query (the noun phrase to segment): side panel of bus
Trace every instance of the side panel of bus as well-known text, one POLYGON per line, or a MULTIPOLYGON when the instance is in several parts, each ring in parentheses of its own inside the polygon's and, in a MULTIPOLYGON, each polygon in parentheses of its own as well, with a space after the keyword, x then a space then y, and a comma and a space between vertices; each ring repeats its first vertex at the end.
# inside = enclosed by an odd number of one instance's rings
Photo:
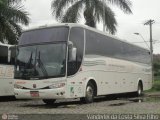
POLYGON ((10 65, 0 65, 0 96, 13 96, 14 95, 13 88, 14 90, 13 85, 13 81, 14 83, 13 79, 13 75, 14 67, 10 65))
MULTIPOLYGON (((138 47, 124 42, 120 41, 114 39, 94 32, 86 30, 85 33, 85 46, 84 50, 85 50, 83 58, 82 65, 79 71, 72 73, 76 73, 68 77, 68 84, 67 93, 70 93, 69 97, 74 98, 79 97, 83 97, 85 96, 85 92, 88 81, 93 80, 95 81, 97 88, 97 95, 102 95, 118 93, 132 92, 136 92, 138 88, 138 84, 141 80, 143 85, 143 90, 151 89, 152 85, 152 77, 150 59, 150 55, 147 50, 138 47)), ((74 35, 76 36, 76 40, 79 41, 83 41, 83 37, 77 36, 75 31, 74 35), (80 39, 77 38, 82 38, 80 39)), ((72 41, 75 39, 69 39, 72 41)), ((70 70, 68 67, 68 71, 70 70)), ((71 66, 74 67, 74 65, 71 66)))
POLYGON ((10 46, 11 45, 1 45, 0 48, 1 53, 0 54, 0 96, 13 96, 14 94, 14 83, 13 85, 14 79, 13 81, 14 75, 14 67, 13 63, 14 65, 15 52, 15 48, 10 46))
POLYGON ((97 95, 102 95, 118 93, 133 92, 137 91, 138 83, 141 80, 143 84, 143 90, 146 90, 151 88, 152 87, 152 83, 151 78, 152 80, 151 72, 151 68, 150 66, 146 66, 128 61, 121 60, 110 58, 105 57, 91 58, 86 57, 82 68, 83 72, 78 73, 82 75, 79 76, 84 76, 84 72, 85 74, 86 79, 90 79, 90 78, 94 79, 97 85, 97 95))

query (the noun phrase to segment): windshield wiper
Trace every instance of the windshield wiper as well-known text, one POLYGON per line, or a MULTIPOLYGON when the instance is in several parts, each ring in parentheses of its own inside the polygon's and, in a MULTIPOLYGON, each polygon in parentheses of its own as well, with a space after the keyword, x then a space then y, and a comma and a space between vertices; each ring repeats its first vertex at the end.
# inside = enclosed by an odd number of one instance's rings
POLYGON ((23 69, 18 72, 17 73, 17 74, 21 74, 21 76, 25 79, 26 79, 30 76, 32 75, 33 71, 33 69, 31 65, 33 58, 32 60, 32 56, 33 52, 31 52, 29 59, 25 65, 23 69))
POLYGON ((46 68, 44 66, 43 61, 42 63, 41 58, 40 54, 41 56, 40 50, 38 56, 37 62, 38 60, 38 64, 42 71, 44 75, 44 77, 45 75, 47 79, 48 75, 46 68))
POLYGON ((29 59, 27 63, 26 64, 26 68, 25 66, 26 70, 28 66, 30 68, 32 61, 33 60, 32 57, 33 52, 32 51, 29 59))
MULTIPOLYGON (((33 55, 33 50, 30 55, 30 57, 24 68, 23 75, 22 76, 26 79, 28 79, 32 77, 32 76, 36 76, 38 74, 36 70, 36 58, 37 54, 35 52, 35 61, 33 65, 32 63, 33 57, 32 59, 33 55)), ((37 48, 36 51, 37 53, 37 48)))

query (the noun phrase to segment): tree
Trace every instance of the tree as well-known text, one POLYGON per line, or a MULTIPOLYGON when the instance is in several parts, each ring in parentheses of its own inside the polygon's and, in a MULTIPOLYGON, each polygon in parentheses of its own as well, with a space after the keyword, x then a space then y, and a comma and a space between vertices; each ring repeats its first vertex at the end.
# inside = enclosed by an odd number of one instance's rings
POLYGON ((160 55, 158 54, 154 54, 153 57, 153 66, 154 70, 153 68, 154 72, 155 77, 156 76, 160 76, 160 55))
POLYGON ((52 5, 51 5, 53 12, 54 17, 61 22, 65 22, 67 23, 69 22, 74 23, 79 22, 80 17, 81 19, 81 14, 82 12, 86 22, 85 24, 92 27, 96 27, 96 23, 102 21, 104 21, 105 22, 106 30, 113 34, 116 32, 117 21, 116 21, 114 12, 111 9, 108 5, 108 4, 112 4, 115 5, 120 8, 123 12, 128 14, 132 13, 131 9, 130 8, 132 4, 131 3, 129 0, 90 0, 53 0, 52 5), (104 16, 104 12, 105 14, 105 19, 104 16), (105 12, 102 11, 104 10, 105 12))
POLYGON ((21 0, 0 0, 0 41, 3 42, 7 41, 10 44, 16 44, 19 36, 21 35, 21 30, 22 30, 20 25, 19 24, 27 25, 29 24, 29 20, 28 13, 25 11, 24 10, 22 5, 21 4, 21 0))

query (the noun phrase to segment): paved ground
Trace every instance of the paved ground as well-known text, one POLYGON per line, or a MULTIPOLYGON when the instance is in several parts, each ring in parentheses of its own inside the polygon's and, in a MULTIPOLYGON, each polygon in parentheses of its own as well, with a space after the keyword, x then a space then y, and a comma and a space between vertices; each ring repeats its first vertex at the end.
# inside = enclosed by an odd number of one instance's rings
POLYGON ((107 96, 107 97, 96 98, 95 102, 91 104, 83 104, 77 100, 79 99, 75 100, 57 101, 54 106, 48 106, 44 104, 41 100, 21 100, 15 101, 1 100, 0 103, 0 114, 4 113, 31 114, 64 114, 62 113, 69 114, 75 114, 98 113, 159 113, 160 115, 160 99, 158 96, 150 98, 151 97, 135 98, 134 97, 126 98, 122 97, 114 99, 107 99, 111 96, 107 96))
POLYGON ((57 101, 56 101, 55 105, 51 106, 48 106, 44 104, 41 100, 18 100, 18 101, 6 99, 7 100, 2 100, 2 98, 0 98, 1 99, 0 104, 0 114, 6 113, 9 114, 89 114, 98 113, 103 114, 108 113, 106 114, 113 113, 135 113, 139 114, 148 113, 159 113, 160 115, 160 96, 158 95, 155 96, 154 94, 148 94, 146 97, 138 98, 133 97, 125 98, 122 96, 117 98, 113 98, 113 96, 102 97, 100 98, 96 98, 94 103, 90 104, 81 104, 77 98, 77 100, 57 101))

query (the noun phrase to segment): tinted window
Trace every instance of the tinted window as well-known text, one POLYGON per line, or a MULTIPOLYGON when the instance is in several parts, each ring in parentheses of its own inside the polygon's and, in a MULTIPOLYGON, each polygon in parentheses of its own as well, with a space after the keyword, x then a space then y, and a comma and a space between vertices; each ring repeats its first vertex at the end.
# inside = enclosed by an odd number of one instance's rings
POLYGON ((0 55, 0 64, 10 64, 14 65, 15 61, 15 47, 1 46, 0 47, 0 52, 1 50, 0 55))
POLYGON ((9 63, 13 65, 15 64, 16 51, 16 47, 14 46, 15 47, 10 47, 9 50, 11 52, 10 55, 10 62, 9 63))
POLYGON ((143 63, 148 64, 152 61, 151 60, 149 51, 148 51, 137 46, 131 45, 132 44, 123 43, 124 53, 124 58, 122 59, 130 60, 131 61, 143 63))
POLYGON ((16 78, 24 79, 37 78, 41 79, 42 78, 60 77, 64 77, 66 72, 66 42, 59 42, 61 43, 51 44, 52 43, 42 45, 28 46, 23 47, 19 47, 18 51, 17 58, 15 77, 16 78))
POLYGON ((0 46, 0 64, 8 64, 8 47, 6 46, 0 46))
POLYGON ((37 43, 48 42, 54 42, 63 41, 67 41, 68 37, 68 27, 53 27, 55 28, 51 28, 39 29, 30 31, 24 32, 20 38, 19 45, 33 44, 37 43))
POLYGON ((81 28, 74 27, 76 28, 72 28, 70 32, 70 40, 73 44, 73 47, 77 48, 77 56, 76 61, 72 62, 68 62, 68 67, 66 68, 68 68, 67 72, 68 70, 68 75, 72 75, 76 73, 79 69, 82 62, 84 49, 84 30, 81 28))
POLYGON ((122 57, 119 55, 123 54, 123 49, 122 44, 120 44, 121 42, 120 41, 116 41, 112 38, 90 31, 86 30, 86 54, 98 55, 107 56, 118 57, 122 57))
POLYGON ((137 62, 146 63, 146 64, 150 63, 150 56, 149 51, 146 50, 142 48, 117 40, 108 36, 103 35, 92 31, 86 30, 86 54, 89 55, 98 55, 111 57, 121 59, 137 62))

